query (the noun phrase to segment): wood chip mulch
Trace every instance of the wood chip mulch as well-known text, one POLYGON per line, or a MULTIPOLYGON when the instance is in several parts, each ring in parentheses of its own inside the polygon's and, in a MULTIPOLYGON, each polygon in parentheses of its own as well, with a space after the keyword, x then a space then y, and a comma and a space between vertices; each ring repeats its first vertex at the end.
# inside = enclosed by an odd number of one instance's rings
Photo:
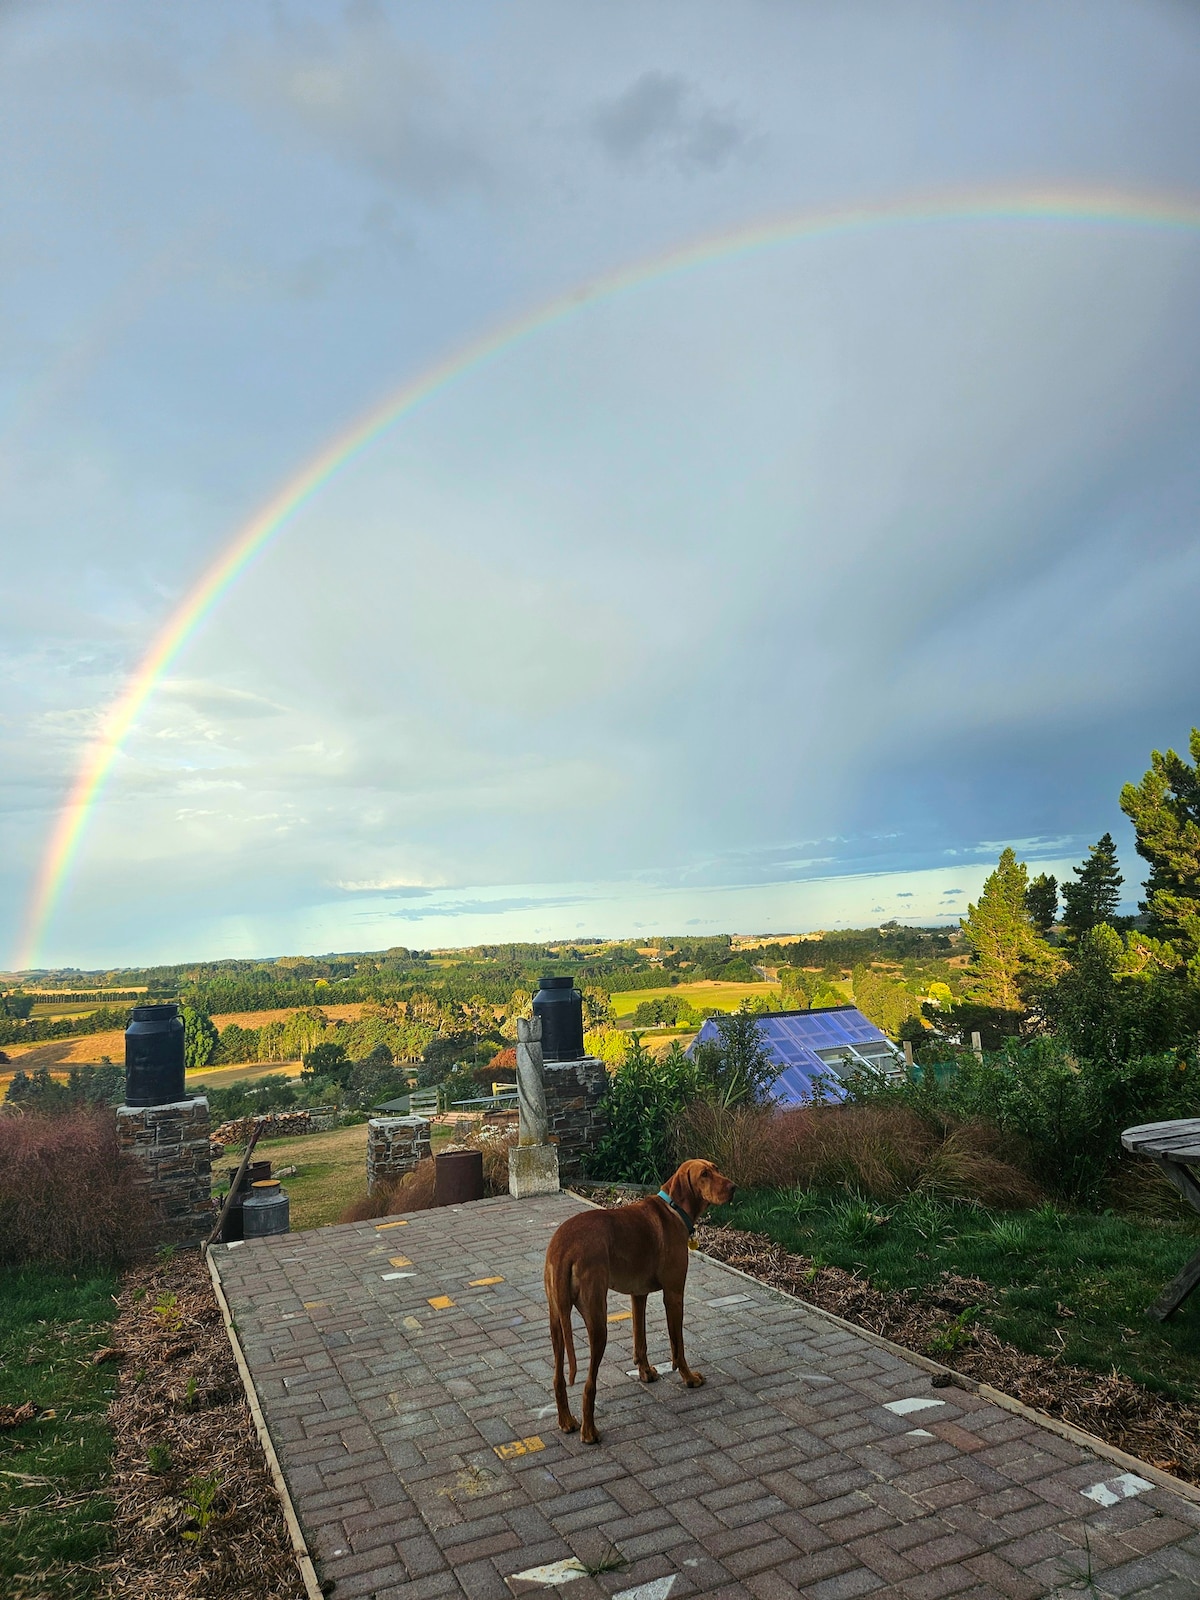
POLYGON ((115 1504, 115 1551, 105 1566, 107 1596, 128 1600, 304 1600, 305 1593, 278 1498, 250 1414, 206 1264, 193 1249, 167 1262, 132 1269, 124 1277, 109 1359, 121 1362, 120 1383, 108 1417, 115 1433, 112 1493, 115 1504))
POLYGON ((945 1273, 939 1283, 918 1291, 878 1289, 858 1276, 832 1266, 815 1267, 811 1259, 787 1251, 764 1236, 728 1227, 709 1226, 699 1223, 700 1249, 714 1258, 905 1347, 928 1356, 971 1379, 984 1382, 1035 1409, 1073 1425, 1188 1482, 1200 1485, 1200 1405, 1175 1402, 1114 1371, 1103 1375, 1044 1356, 1026 1354, 962 1317, 973 1308, 996 1303, 995 1291, 982 1280, 945 1273))

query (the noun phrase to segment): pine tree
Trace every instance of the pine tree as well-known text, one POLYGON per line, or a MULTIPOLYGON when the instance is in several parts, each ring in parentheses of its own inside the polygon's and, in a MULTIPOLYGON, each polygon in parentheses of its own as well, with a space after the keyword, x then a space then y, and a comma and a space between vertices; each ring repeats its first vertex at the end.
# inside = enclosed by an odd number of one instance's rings
POLYGON ((1015 1013, 1024 1009, 1024 991, 1054 964, 1054 955, 1038 936, 1026 905, 1028 878, 1025 864, 1017 861, 1014 851, 1008 847, 1001 853, 996 870, 986 879, 978 904, 971 904, 961 925, 973 952, 973 964, 964 984, 968 999, 979 1005, 1015 1013))
POLYGON ((1115 844, 1110 834, 1106 833, 1089 851, 1088 859, 1072 870, 1078 881, 1074 883, 1064 882, 1062 892, 1064 905, 1063 924, 1068 936, 1076 941, 1092 928, 1111 920, 1120 902, 1120 889, 1124 880, 1118 869, 1115 844))
POLYGON ((1050 934, 1058 914, 1058 885, 1054 875, 1041 874, 1030 882, 1026 892, 1026 907, 1036 930, 1043 939, 1050 934))
POLYGON ((1189 744, 1192 765, 1173 751, 1151 753, 1151 767, 1139 784, 1125 784, 1120 797, 1121 808, 1135 825, 1137 851, 1150 865, 1142 909, 1150 914, 1152 934, 1176 943, 1186 957, 1195 958, 1200 951, 1200 729, 1192 728, 1189 744))

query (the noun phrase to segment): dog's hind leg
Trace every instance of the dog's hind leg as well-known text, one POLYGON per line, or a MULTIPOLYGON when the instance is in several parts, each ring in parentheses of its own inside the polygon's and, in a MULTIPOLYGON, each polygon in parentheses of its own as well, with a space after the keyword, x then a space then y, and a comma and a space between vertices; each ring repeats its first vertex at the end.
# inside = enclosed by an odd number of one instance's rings
POLYGON ((645 1383, 656 1381, 658 1376, 657 1369, 649 1363, 646 1332, 646 1312, 647 1296, 634 1294, 631 1298, 632 1306, 633 1352, 640 1380, 645 1383))
POLYGON ((578 1429, 579 1423, 570 1410, 564 1367, 564 1355, 569 1353, 571 1382, 575 1376, 575 1355, 571 1325, 572 1308, 569 1293, 560 1295, 551 1270, 547 1267, 546 1282, 553 1361, 553 1390, 560 1430, 569 1433, 578 1429))
POLYGON ((598 1374, 607 1343, 607 1296, 604 1287, 598 1284, 585 1284, 581 1289, 579 1304, 587 1329, 589 1340, 589 1369, 583 1392, 583 1402, 581 1438, 584 1443, 600 1443, 600 1437, 595 1429, 594 1411, 598 1374))
POLYGON ((664 1307, 668 1326, 673 1368, 678 1370, 685 1385, 691 1387, 702 1386, 705 1380, 701 1374, 689 1368, 684 1352, 683 1333, 683 1314, 684 1296, 682 1291, 671 1292, 664 1290, 664 1307))

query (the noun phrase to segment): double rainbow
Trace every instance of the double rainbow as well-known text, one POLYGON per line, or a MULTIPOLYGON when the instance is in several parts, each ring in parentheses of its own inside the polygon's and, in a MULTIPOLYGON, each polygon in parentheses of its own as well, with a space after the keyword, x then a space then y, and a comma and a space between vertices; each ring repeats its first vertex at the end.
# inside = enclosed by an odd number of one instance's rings
POLYGON ((332 439, 236 533, 173 611, 104 719, 57 816, 30 891, 14 966, 18 970, 33 966, 92 814, 124 741, 164 674, 206 617, 295 514, 394 425, 427 398, 521 342, 592 305, 667 276, 778 245, 883 227, 976 222, 1036 222, 1200 231, 1200 201, 1184 196, 1151 195, 1107 189, 1027 189, 946 194, 790 215, 698 241, 597 278, 501 326, 424 371, 332 439))

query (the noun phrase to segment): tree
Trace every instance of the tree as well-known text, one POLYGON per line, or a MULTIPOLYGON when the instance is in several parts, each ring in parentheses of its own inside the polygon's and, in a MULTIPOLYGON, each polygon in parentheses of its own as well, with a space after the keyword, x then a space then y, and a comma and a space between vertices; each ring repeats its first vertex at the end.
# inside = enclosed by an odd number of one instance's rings
POLYGON ((344 1084, 348 1081, 351 1066, 345 1046, 337 1042, 329 1041, 315 1046, 303 1059, 302 1069, 303 1075, 310 1078, 327 1077, 344 1084))
POLYGON ((1149 913, 1151 933, 1178 943, 1186 960, 1194 964, 1200 952, 1200 729, 1192 728, 1189 743, 1192 765, 1169 748, 1166 753, 1152 752, 1150 767, 1139 784, 1125 784, 1120 797, 1121 808, 1134 824, 1137 852, 1151 865, 1142 909, 1149 913))
POLYGON ((218 1045, 218 1030, 205 1010, 185 1003, 180 1009, 184 1026, 184 1047, 185 1069, 194 1070, 208 1065, 218 1045))
POLYGON ((780 996, 784 1009, 798 1010, 808 1008, 809 1004, 808 976, 795 967, 786 965, 779 968, 780 996))
POLYGON ((1029 883, 1026 893, 1026 907, 1035 929, 1042 938, 1048 937, 1057 918, 1058 910, 1058 886, 1055 876, 1042 873, 1029 883))
POLYGON ((614 1015, 610 998, 606 991, 596 986, 588 986, 582 990, 584 1027, 588 1030, 609 1027, 614 1023, 614 1015))
POLYGON ((996 870, 986 878, 978 904, 971 904, 960 924, 972 951, 972 965, 963 984, 967 998, 978 1006, 993 1008, 1017 1016, 1024 1012, 1028 990, 1041 978, 1047 976, 1055 961, 1052 952, 1038 937, 1027 907, 1028 871, 1009 847, 1001 853, 996 870))
POLYGON ((1115 914, 1120 901, 1120 889, 1124 880, 1118 869, 1115 843, 1107 831, 1098 842, 1089 849, 1088 859, 1072 870, 1078 882, 1063 882, 1062 889, 1064 907, 1063 922, 1066 933, 1072 941, 1077 941, 1089 930, 1110 921, 1115 914))
POLYGON ((755 1015, 744 1007, 740 1012, 712 1018, 716 1037, 696 1044, 693 1054, 701 1084, 701 1099, 726 1107, 745 1102, 755 1104, 763 1101, 771 1084, 778 1078, 780 1070, 755 1015))

